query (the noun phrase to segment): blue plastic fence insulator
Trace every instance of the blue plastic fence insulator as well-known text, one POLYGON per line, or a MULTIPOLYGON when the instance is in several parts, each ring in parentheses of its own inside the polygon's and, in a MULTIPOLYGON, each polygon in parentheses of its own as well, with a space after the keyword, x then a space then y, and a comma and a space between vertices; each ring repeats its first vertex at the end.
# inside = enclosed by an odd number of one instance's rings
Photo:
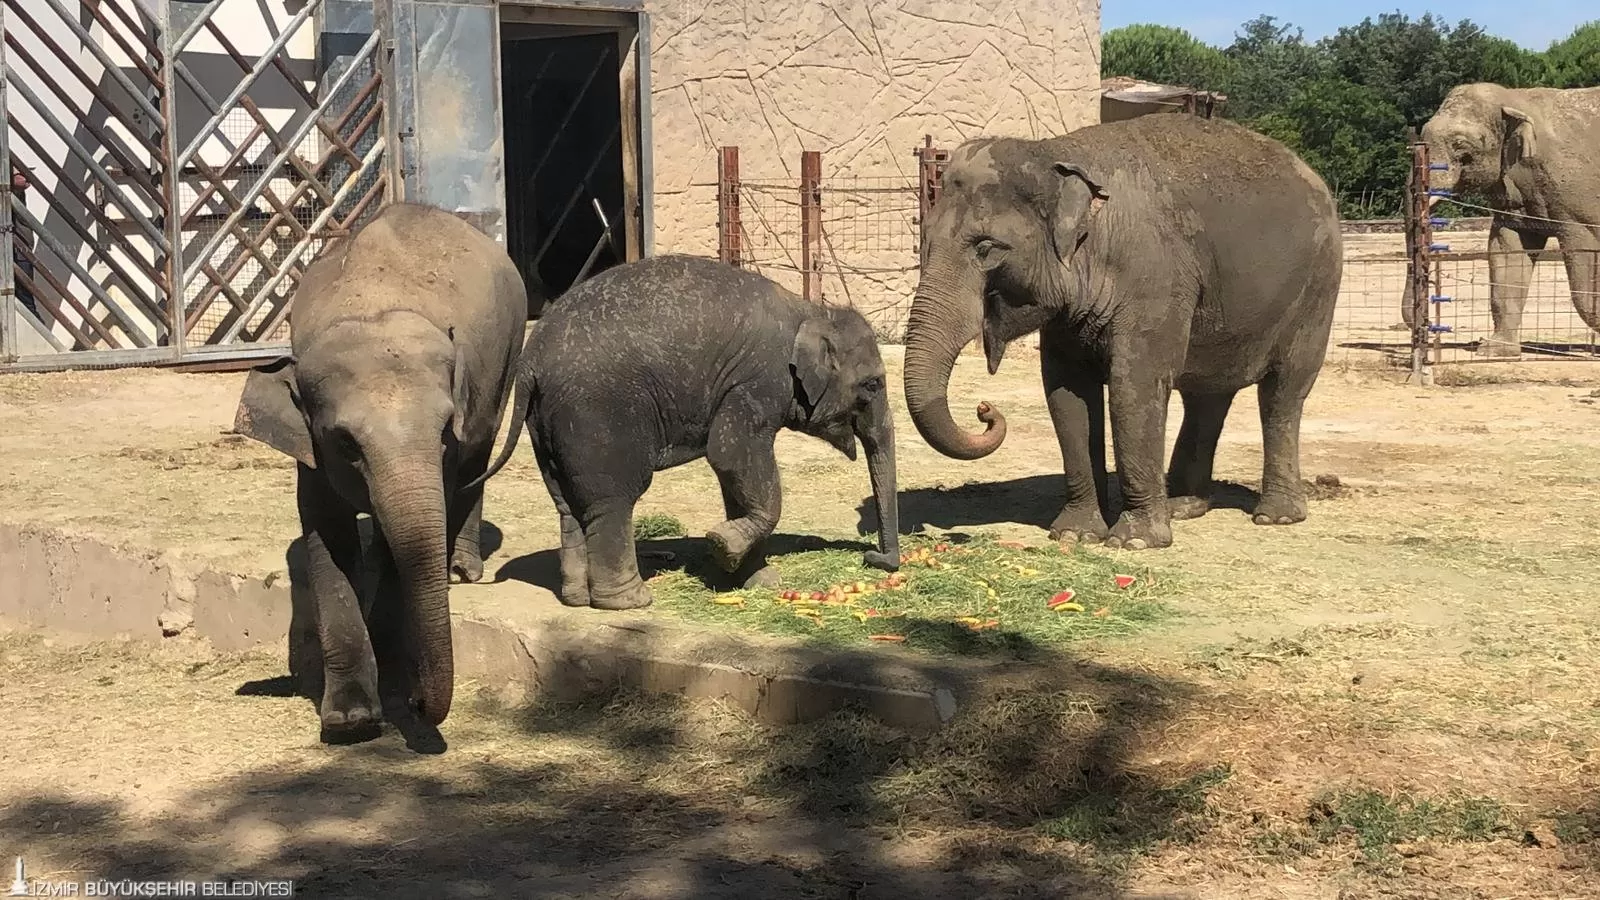
POLYGON ((1452 302, 1454 298, 1447 296, 1440 295, 1430 297, 1431 302, 1436 303, 1445 303, 1452 302))
POLYGON ((1449 163, 1436 163, 1430 163, 1429 168, 1432 171, 1449 171, 1449 163))
POLYGON ((1427 193, 1429 196, 1444 197, 1448 197, 1453 196, 1453 192, 1449 189, 1435 188, 1433 189, 1429 189, 1427 193))
POLYGON ((1430 252, 1449 252, 1449 244, 1431 244, 1429 247, 1430 252))
POLYGON ((1429 325, 1429 331, 1433 333, 1450 333, 1452 330, 1451 326, 1445 325, 1429 325))
POLYGON ((1439 228, 1445 227, 1450 223, 1449 219, 1435 217, 1429 219, 1429 222, 1432 227, 1439 228))

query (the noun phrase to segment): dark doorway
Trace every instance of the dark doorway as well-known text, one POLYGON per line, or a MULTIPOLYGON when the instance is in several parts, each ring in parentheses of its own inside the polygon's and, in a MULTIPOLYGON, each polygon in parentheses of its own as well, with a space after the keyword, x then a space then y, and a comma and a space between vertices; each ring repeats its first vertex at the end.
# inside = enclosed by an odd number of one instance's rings
POLYGON ((578 282, 626 259, 619 31, 612 29, 502 22, 502 97, 508 250, 528 283, 531 317, 538 317, 544 305, 578 282))

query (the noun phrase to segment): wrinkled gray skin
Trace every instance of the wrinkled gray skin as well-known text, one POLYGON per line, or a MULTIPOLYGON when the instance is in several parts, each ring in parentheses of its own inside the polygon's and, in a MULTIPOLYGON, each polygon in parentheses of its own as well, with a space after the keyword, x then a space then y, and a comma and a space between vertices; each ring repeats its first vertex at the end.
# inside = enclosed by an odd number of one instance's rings
POLYGON ((781 490, 773 443, 778 429, 787 428, 825 440, 854 461, 858 437, 864 446, 880 520, 878 550, 866 552, 865 563, 887 571, 898 569, 899 555, 893 419, 886 392, 884 368, 872 329, 856 311, 810 304, 764 277, 706 258, 664 255, 616 267, 576 286, 545 312, 523 349, 511 432, 486 479, 510 459, 525 419, 544 480, 561 517, 561 602, 610 610, 642 608, 653 600, 638 571, 632 525, 634 505, 651 484, 652 474, 705 456, 720 482, 727 520, 707 532, 714 562, 751 586, 775 584, 779 575, 767 565, 763 545, 781 517, 781 490))
MULTIPOLYGON (((1453 87, 1421 132, 1433 162, 1449 164, 1449 170, 1429 173, 1431 187, 1484 194, 1493 208, 1507 212, 1493 218, 1488 243, 1492 334, 1479 345, 1478 354, 1493 357, 1519 357, 1522 315, 1536 260, 1528 254, 1544 250, 1553 236, 1564 250, 1581 250, 1564 258, 1574 307, 1589 328, 1600 329, 1600 139, 1600 87, 1577 89, 1511 89, 1486 82, 1453 87)), ((1401 315, 1409 328, 1414 322, 1413 289, 1408 278, 1401 315)))
POLYGON ((1265 464, 1257 524, 1290 524, 1306 518, 1298 446, 1302 408, 1322 366, 1341 275, 1342 242, 1335 203, 1321 179, 1283 145, 1225 121, 1160 115, 1092 126, 1049 140, 979 139, 958 146, 943 177, 944 192, 930 218, 919 281, 908 327, 904 374, 908 408, 923 439, 946 456, 976 460, 996 450, 1006 433, 1004 416, 986 403, 978 407, 986 432, 970 435, 955 423, 946 398, 949 376, 960 348, 981 336, 991 375, 997 370, 1008 342, 1039 330, 1043 381, 1065 468, 1068 500, 1050 530, 1058 541, 1098 541, 1132 550, 1170 545, 1170 521, 1207 512, 1216 444, 1236 391, 1257 385, 1264 436, 1265 464), (1109 528, 1105 445, 1105 387, 1125 510, 1109 528), (1185 410, 1165 485, 1161 465, 1169 394, 1177 389, 1185 410))
POLYGON ((510 259, 497 243, 447 211, 395 203, 309 266, 293 297, 292 355, 252 372, 243 391, 235 428, 297 459, 297 506, 306 543, 325 678, 320 714, 327 739, 369 736, 383 717, 378 682, 380 664, 390 686, 397 677, 424 719, 437 725, 448 715, 454 686, 448 595, 449 580, 477 581, 483 570, 479 542, 483 488, 456 489, 485 471, 511 385, 528 307, 523 284, 510 259), (376 597, 361 597, 362 550, 356 523, 357 513, 372 514, 379 576, 376 597))

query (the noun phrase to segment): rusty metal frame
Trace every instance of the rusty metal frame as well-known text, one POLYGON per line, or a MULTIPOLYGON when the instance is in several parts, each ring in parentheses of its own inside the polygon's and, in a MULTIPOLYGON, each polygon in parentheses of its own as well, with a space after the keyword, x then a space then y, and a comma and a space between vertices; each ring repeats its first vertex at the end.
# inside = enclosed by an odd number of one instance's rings
POLYGON ((801 173, 799 190, 801 210, 801 265, 803 280, 803 295, 808 301, 818 302, 822 300, 820 269, 821 246, 821 151, 803 151, 801 157, 801 173))
POLYGON ((722 262, 738 267, 742 267, 742 228, 740 198, 741 186, 739 174, 739 149, 737 145, 719 147, 718 168, 718 230, 719 258, 722 262))

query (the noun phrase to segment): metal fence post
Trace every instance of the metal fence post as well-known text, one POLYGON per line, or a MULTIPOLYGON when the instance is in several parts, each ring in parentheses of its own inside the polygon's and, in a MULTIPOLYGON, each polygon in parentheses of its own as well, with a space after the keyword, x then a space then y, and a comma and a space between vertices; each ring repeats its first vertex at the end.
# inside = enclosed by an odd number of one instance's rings
POLYGON ((948 162, 949 154, 944 150, 934 147, 931 135, 925 135, 923 146, 916 149, 915 153, 918 159, 918 178, 919 216, 917 222, 919 230, 919 255, 926 241, 928 219, 938 199, 943 169, 948 162))
POLYGON ((176 46, 180 34, 173 16, 173 0, 160 0, 161 90, 160 110, 163 123, 160 164, 162 197, 165 204, 162 225, 170 247, 165 260, 167 291, 169 341, 176 359, 183 358, 187 340, 185 267, 183 247, 182 173, 174 167, 180 153, 176 118, 177 54, 182 49, 176 46))
POLYGON ((1429 204, 1429 177, 1428 150, 1425 143, 1416 140, 1411 144, 1412 162, 1407 178, 1406 235, 1412 294, 1412 374, 1424 385, 1431 383, 1432 375, 1428 360, 1428 344, 1432 331, 1430 308, 1432 270, 1430 256, 1432 237, 1429 204))
POLYGON ((738 267, 742 266, 742 226, 740 204, 739 149, 736 145, 720 147, 718 166, 718 197, 719 259, 724 263, 738 267))
MULTIPOLYGON (((4 178, 6 189, 0 207, 0 361, 11 362, 17 355, 14 274, 13 270, 14 232, 12 213, 13 196, 10 187, 13 179, 10 152, 8 100, 5 42, 0 39, 0 177, 4 178)), ((0 2, 0 37, 6 33, 5 5, 0 2)))
POLYGON ((822 299, 819 265, 821 226, 821 151, 803 151, 801 161, 801 178, 800 182, 803 295, 807 300, 816 302, 822 299))

